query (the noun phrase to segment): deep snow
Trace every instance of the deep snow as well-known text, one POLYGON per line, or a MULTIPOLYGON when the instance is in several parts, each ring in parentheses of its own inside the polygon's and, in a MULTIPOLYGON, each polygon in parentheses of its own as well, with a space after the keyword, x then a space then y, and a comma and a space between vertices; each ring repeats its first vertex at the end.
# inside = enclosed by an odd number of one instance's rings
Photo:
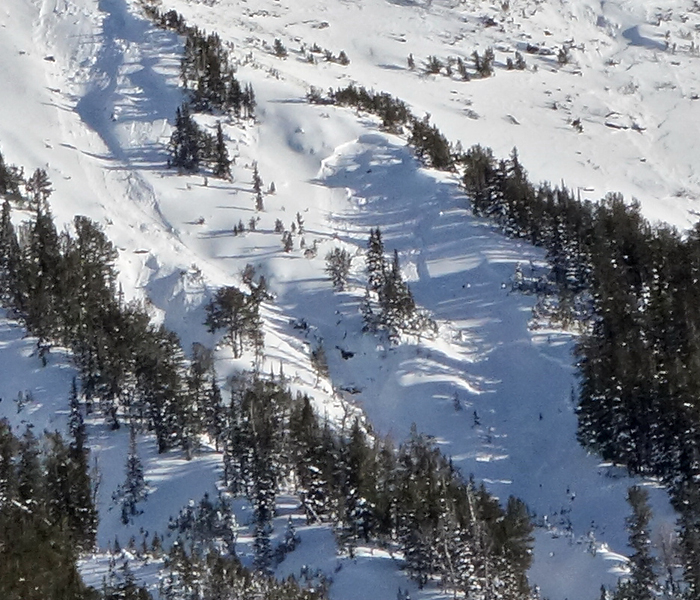
MULTIPOLYGON (((653 8, 640 0, 564 2, 511 2, 509 11, 475 2, 282 2, 278 0, 201 2, 170 0, 162 4, 233 44, 241 81, 253 83, 258 99, 257 123, 223 121, 235 162, 233 183, 178 174, 166 168, 168 140, 176 107, 184 99, 177 80, 181 39, 146 22, 135 0, 6 0, 0 8, 0 81, 6 82, 0 114, 0 147, 6 160, 32 169, 45 165, 55 188, 51 206, 60 225, 83 213, 100 222, 119 250, 120 282, 128 297, 148 298, 153 314, 180 335, 186 350, 195 340, 212 346, 216 339, 205 331, 203 304, 217 286, 240 283, 240 270, 249 262, 267 277, 276 300, 265 306, 266 371, 283 366, 294 387, 311 393, 319 411, 340 423, 346 410, 364 409, 377 431, 401 442, 413 422, 448 452, 465 474, 472 473, 502 499, 514 493, 526 501, 540 523, 530 579, 548 599, 591 600, 602 583, 613 586, 626 552, 624 493, 632 481, 614 467, 604 465, 577 446, 571 391, 575 384, 571 334, 528 327, 534 298, 509 292, 515 266, 542 268, 543 253, 520 242, 505 239, 487 223, 472 217, 454 176, 423 169, 401 138, 382 133, 374 119, 345 108, 308 105, 303 99, 310 85, 325 89, 355 82, 405 98, 417 115, 426 112, 453 142, 486 144, 504 156, 515 146, 533 179, 564 180, 584 197, 599 198, 611 189, 638 197, 646 215, 684 227, 694 221, 699 198, 696 104, 698 63, 694 48, 700 16, 684 0, 667 0, 653 8), (397 249, 416 299, 439 323, 439 335, 391 347, 361 332, 362 254, 370 227, 381 226, 387 250, 397 249), (496 48, 497 76, 468 82, 420 72, 428 55, 469 57, 491 45, 496 48), (324 255, 338 245, 355 253, 349 291, 334 294, 324 270, 324 255), (255 231, 234 237, 233 226, 256 216, 252 191, 252 161, 257 161, 266 187, 275 182, 255 231), (304 220, 306 250, 317 244, 315 258, 299 246, 287 255, 273 230, 276 218, 289 226, 299 212, 304 220), (313 44, 349 55, 351 65, 306 62, 299 48, 313 44), (332 380, 318 383, 309 364, 309 347, 321 339, 328 354, 332 380), (528 71, 507 71, 501 67, 516 48, 526 56, 528 71), (555 51, 567 40, 573 43, 571 64, 558 66, 555 51), (269 48, 279 37, 291 52, 286 60, 275 57, 269 48), (553 49, 554 55, 527 54, 527 43, 553 49), (302 318, 311 326, 306 333, 291 325, 302 318), (569 123, 579 117, 585 129, 579 135, 569 123), (408 53, 416 58, 416 72, 406 67, 408 53), (340 348, 355 355, 342 359, 340 348)), ((214 492, 221 457, 209 449, 188 463, 176 452, 159 457, 148 435, 138 442, 151 490, 142 515, 125 529, 110 498, 122 479, 128 432, 107 432, 98 418, 90 423, 91 447, 101 469, 99 546, 140 534, 138 529, 161 530, 186 502, 214 492)), ((6 375, 0 383, 0 412, 18 428, 31 421, 39 430, 64 427, 72 368, 59 350, 43 369, 19 327, 6 319, 1 322, 0 350, 6 375), (13 399, 29 390, 35 400, 18 412, 13 399)), ((371 598, 393 600, 398 586, 423 599, 437 595, 435 590, 418 591, 384 552, 366 548, 355 561, 338 556, 328 528, 300 527, 303 543, 280 567, 280 573, 297 573, 304 563, 334 574, 333 599, 371 598)), ((649 482, 661 533, 674 525, 664 493, 649 482)), ((234 362, 223 348, 216 356, 220 379, 251 363, 249 356, 234 362)), ((82 567, 89 580, 99 584, 105 561, 100 554, 82 567)), ((241 555, 249 555, 244 502, 239 511, 241 555)), ((276 534, 282 535, 292 500, 282 498, 276 534)), ((153 584, 154 566, 141 572, 153 584)), ((201 116, 200 122, 212 127, 217 119, 201 116)))

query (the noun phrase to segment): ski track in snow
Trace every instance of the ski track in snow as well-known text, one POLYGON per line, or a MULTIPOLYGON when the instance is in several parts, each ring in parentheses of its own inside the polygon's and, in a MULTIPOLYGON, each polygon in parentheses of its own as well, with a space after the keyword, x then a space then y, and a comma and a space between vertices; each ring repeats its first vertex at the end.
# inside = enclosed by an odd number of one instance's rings
MULTIPOLYGON (((504 501, 512 493, 524 499, 539 521, 531 579, 549 599, 592 600, 603 583, 612 587, 624 565, 626 490, 634 481, 582 451, 575 440, 573 337, 562 332, 527 329, 533 298, 508 292, 515 265, 542 264, 543 253, 521 242, 506 239, 486 222, 473 218, 454 176, 423 169, 400 138, 380 132, 375 119, 348 109, 308 105, 302 100, 310 83, 322 89, 357 82, 407 99, 416 115, 428 110, 450 140, 491 145, 499 157, 516 145, 534 180, 565 178, 586 197, 598 198, 611 189, 639 196, 646 215, 684 226, 694 220, 700 185, 692 166, 697 160, 697 121, 689 118, 698 77, 682 77, 678 60, 695 75, 698 64, 684 48, 675 55, 662 51, 663 27, 669 27, 638 0, 566 6, 525 2, 502 20, 499 31, 480 33, 481 9, 466 1, 459 10, 445 2, 328 4, 309 0, 296 6, 260 0, 255 6, 173 0, 169 4, 195 23, 234 43, 241 81, 252 82, 258 97, 258 124, 224 122, 230 151, 236 158, 232 183, 175 174, 165 168, 171 121, 184 96, 177 83, 181 39, 146 22, 134 0, 8 0, 0 12, 0 73, 16 90, 0 115, 0 141, 5 159, 33 168, 47 164, 56 191, 52 206, 60 225, 83 213, 99 221, 120 251, 120 280, 128 297, 148 298, 154 315, 179 334, 186 350, 196 341, 213 346, 218 339, 203 330, 204 304, 214 287, 240 283, 240 270, 250 262, 268 279, 276 300, 264 309, 267 356, 263 371, 284 367, 294 389, 311 393, 318 410, 338 423, 359 405, 378 431, 401 442, 414 423, 443 449, 466 475, 472 473, 504 501), (380 226, 388 253, 396 249, 418 304, 429 310, 439 325, 438 336, 389 347, 377 337, 361 334, 362 250, 370 228, 380 226), (573 38, 584 39, 590 52, 576 54, 580 63, 558 72, 553 58, 525 55, 531 70, 467 83, 408 72, 405 55, 469 55, 473 48, 521 49, 530 41, 552 47, 573 38), (349 290, 334 294, 324 272, 324 255, 338 245, 354 254, 349 290), (233 226, 254 217, 251 162, 257 161, 266 186, 274 180, 278 192, 267 195, 256 231, 233 237, 233 226), (305 218, 305 246, 317 245, 317 256, 306 258, 297 235, 293 253, 284 254, 273 224, 279 217, 287 228, 298 212, 305 218), (307 64, 298 49, 301 42, 349 52, 351 65, 307 64), (323 340, 333 380, 317 383, 308 360, 310 346, 323 340), (279 36, 292 52, 283 63, 264 47, 279 36), (567 120, 581 116, 585 133, 573 134, 567 120), (303 319, 310 325, 304 332, 291 324, 303 319)), ((190 500, 215 491, 221 457, 210 448, 188 463, 176 451, 160 457, 150 435, 139 440, 151 492, 133 526, 123 527, 111 496, 122 480, 128 433, 106 431, 100 418, 89 420, 92 451, 101 466, 99 544, 103 549, 117 534, 122 542, 143 529, 166 531, 168 519, 190 500)), ((0 320, 0 357, 8 375, 0 384, 0 413, 19 431, 29 422, 39 429, 65 428, 68 391, 74 371, 60 349, 52 351, 47 368, 40 367, 32 342, 11 320, 0 320), (34 400, 18 409, 18 393, 31 392, 34 400)), ((359 548, 356 560, 338 556, 329 528, 299 524, 302 545, 279 566, 278 575, 295 574, 307 563, 334 575, 331 598, 393 600, 399 586, 421 599, 442 597, 434 587, 419 591, 383 550, 359 548)), ((664 491, 645 481, 652 493, 658 528, 674 525, 664 491)), ((249 507, 236 504, 241 530, 238 551, 250 562, 249 507)), ((97 586, 107 567, 104 554, 86 558, 81 570, 97 586)), ((250 364, 250 356, 236 362, 221 348, 216 361, 221 379, 250 364)), ((275 536, 282 534, 294 499, 280 497, 275 536)), ((153 564, 136 572, 151 585, 157 580, 153 564)), ((201 116, 201 123, 212 128, 217 119, 201 116)))

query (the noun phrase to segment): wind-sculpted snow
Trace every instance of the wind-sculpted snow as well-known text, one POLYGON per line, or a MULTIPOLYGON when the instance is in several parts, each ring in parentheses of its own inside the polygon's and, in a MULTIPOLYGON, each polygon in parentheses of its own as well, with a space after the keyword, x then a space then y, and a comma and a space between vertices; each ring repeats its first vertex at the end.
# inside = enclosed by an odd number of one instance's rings
MULTIPOLYGON (((433 435, 462 471, 484 481, 502 500, 512 493, 526 500, 537 521, 559 539, 537 544, 532 576, 546 597, 593 597, 601 583, 611 584, 609 553, 600 551, 602 542, 623 550, 626 537, 624 529, 625 493, 630 481, 611 467, 605 467, 575 444, 576 419, 570 393, 575 386, 571 337, 555 330, 531 331, 527 326, 534 299, 510 292, 510 281, 516 264, 541 266, 542 255, 525 243, 506 240, 486 223, 469 216, 463 196, 452 179, 420 169, 407 148, 376 134, 346 145, 323 165, 324 183, 347 189, 346 207, 336 218, 357 234, 379 224, 386 233, 386 248, 396 247, 405 261, 417 264, 418 279, 410 284, 420 305, 429 307, 442 328, 437 339, 378 348, 365 337, 343 338, 345 330, 353 331, 353 310, 338 316, 351 322, 319 330, 323 338, 356 354, 349 362, 335 355, 331 368, 341 386, 363 390, 356 397, 380 430, 402 440, 415 422, 419 430, 433 435), (561 580, 547 576, 556 569, 563 574, 561 580)), ((659 489, 654 496, 667 527, 674 520, 659 489)))
MULTIPOLYGON (((473 218, 455 175, 423 169, 401 137, 382 132, 375 118, 339 107, 307 104, 304 97, 312 85, 324 91, 354 82, 405 99, 417 116, 427 112, 450 141, 491 146, 497 155, 507 155, 515 144, 532 179, 564 180, 584 197, 597 198, 614 189, 639 197, 646 214, 683 226, 694 220, 700 198, 697 99, 700 90, 694 26, 699 17, 678 0, 658 10, 642 2, 511 2, 510 12, 478 2, 302 2, 163 1, 189 21, 232 42, 240 81, 253 84, 259 102, 255 124, 219 115, 197 115, 198 122, 211 131, 220 120, 234 165, 232 182, 167 169, 168 141, 176 109, 186 97, 177 82, 182 39, 147 22, 136 0, 4 0, 0 9, 0 80, 9 84, 0 113, 0 149, 7 160, 30 169, 46 166, 55 191, 50 201, 59 226, 84 213, 99 222, 119 250, 120 281, 127 298, 145 298, 154 317, 178 333, 187 352, 195 341, 213 347, 221 340, 204 329, 204 305, 218 286, 241 284, 241 271, 248 263, 267 279, 274 300, 263 305, 266 350, 261 371, 284 371, 294 389, 311 394, 317 411, 338 425, 363 408, 377 431, 401 443, 413 424, 436 441, 465 475, 473 474, 504 502, 511 493, 524 498, 539 525, 531 578, 545 597, 593 600, 602 584, 615 585, 626 551, 626 487, 637 481, 587 455, 575 442, 573 335, 553 328, 532 330, 529 323, 535 298, 510 292, 511 278, 518 263, 526 274, 545 269, 544 254, 523 242, 506 239, 486 222, 473 218), (380 226, 388 252, 396 249, 418 305, 428 311, 439 327, 437 335, 406 336, 397 347, 363 331, 359 307, 365 291, 364 253, 370 229, 380 226), (496 76, 486 79, 426 75, 423 65, 428 56, 469 58, 491 46, 496 48, 496 76), (336 294, 325 272, 325 255, 340 246, 352 255, 348 289, 336 294), (310 349, 321 341, 329 358, 330 380, 318 380, 309 362, 310 349), (289 230, 298 212, 305 225, 291 252, 284 252, 275 221, 289 230), (351 60, 347 66, 305 56, 314 42, 335 54, 344 49, 351 60), (251 182, 254 160, 264 181, 264 211, 256 212, 251 182), (526 71, 506 71, 505 62, 517 49, 526 57, 526 71), (558 66, 555 50, 570 42, 572 63, 558 66), (276 37, 290 50, 284 61, 270 51, 276 37), (418 65, 412 72, 406 64, 410 52, 418 65), (583 133, 571 126, 578 117, 583 133), (246 232, 233 235, 240 222, 246 232)), ((128 432, 109 432, 96 414, 90 422, 91 448, 101 468, 99 544, 167 528, 168 517, 207 491, 214 495, 222 456, 209 447, 190 463, 176 452, 160 457, 150 434, 138 441, 151 491, 133 525, 123 526, 111 495, 123 481, 128 432)), ((0 324, 0 361, 8 374, 0 387, 0 413, 19 429, 28 421, 38 428, 64 428, 72 369, 61 351, 52 351, 45 369, 33 353, 36 344, 5 319, 0 324), (34 398, 18 411, 15 399, 28 391, 34 398)), ((358 548, 357 560, 338 556, 329 527, 298 525, 302 543, 279 567, 278 575, 297 574, 305 564, 334 578, 331 598, 393 600, 399 586, 422 599, 440 596, 434 586, 420 592, 398 569, 399 559, 375 548, 358 548)), ((219 346, 216 365, 226 394, 227 377, 252 364, 250 355, 234 361, 229 350, 219 346)), ((239 553, 251 563, 250 506, 239 503, 239 553)), ((663 493, 648 481, 660 527, 671 529, 674 520, 663 493)), ((288 515, 301 519, 290 498, 281 499, 273 536, 282 537, 288 515)), ((98 586, 107 559, 88 560, 82 569, 98 586)), ((153 568, 142 575, 154 583, 153 568)))

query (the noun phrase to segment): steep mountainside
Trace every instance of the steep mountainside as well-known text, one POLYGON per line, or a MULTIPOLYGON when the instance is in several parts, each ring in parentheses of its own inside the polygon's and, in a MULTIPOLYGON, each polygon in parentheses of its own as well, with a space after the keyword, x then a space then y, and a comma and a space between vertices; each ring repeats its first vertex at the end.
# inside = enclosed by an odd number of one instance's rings
MULTIPOLYGON (((151 318, 177 333, 187 354, 196 342, 216 349, 216 371, 225 396, 232 390, 231 376, 255 365, 264 373, 284 371, 293 390, 309 394, 317 412, 339 429, 363 410, 375 431, 401 443, 415 427, 432 438, 463 474, 472 475, 504 503, 511 494, 524 499, 537 526, 530 580, 548 599, 591 600, 603 584, 613 587, 626 562, 626 489, 635 482, 620 469, 589 455, 576 441, 574 342, 576 335, 532 320, 535 297, 510 290, 516 268, 534 278, 546 272, 545 253, 524 242, 505 238, 493 225, 472 215, 457 174, 426 169, 400 132, 387 132, 376 117, 350 108, 307 102, 307 93, 357 85, 398 96, 418 117, 426 113, 453 144, 490 146, 498 157, 507 157, 515 147, 532 180, 563 181, 583 199, 598 199, 613 190, 638 199, 646 217, 688 228, 700 210, 698 125, 700 7, 688 0, 583 2, 516 0, 501 3, 429 1, 162 0, 158 8, 180 12, 188 25, 219 34, 241 84, 252 84, 257 102, 254 120, 222 113, 194 115, 200 126, 213 135, 219 122, 232 163, 230 180, 170 168, 169 144, 178 111, 186 97, 179 72, 185 37, 154 25, 138 0, 4 0, 0 9, 0 81, 5 82, 0 113, 0 150, 7 163, 46 170, 54 190, 49 202, 59 230, 83 214, 98 222, 119 252, 116 266, 124 298, 144 300, 151 318), (434 335, 406 335, 394 346, 383 336, 363 332, 362 307, 366 281, 364 254, 370 230, 380 227, 388 257, 396 249, 404 279, 437 326, 434 335), (249 264, 266 279, 270 296, 262 305, 264 351, 258 360, 250 350, 237 358, 219 335, 207 331, 205 306, 221 286, 244 285, 243 269, 249 264), (325 256, 338 247, 352 257, 346 289, 336 293, 327 274, 325 256), (493 77, 480 78, 472 58, 494 49, 493 77), (310 355, 321 344, 326 352, 329 376, 319 376, 310 355), (255 168, 261 178, 262 207, 256 207, 255 168), (507 68, 518 52, 526 68, 507 68), (293 232, 285 249, 281 232, 293 232)), ((141 539, 145 530, 167 534, 169 518, 206 493, 215 495, 223 456, 209 443, 190 461, 177 449, 158 455, 154 435, 142 433, 139 446, 151 492, 131 524, 123 525, 113 495, 123 480, 129 433, 109 431, 101 417, 89 418, 89 443, 100 471, 98 553, 82 562, 85 579, 98 586, 107 569, 106 547, 114 540, 141 539)), ((399 558, 378 547, 360 545, 354 558, 338 553, 330 525, 304 525, 295 496, 279 496, 273 537, 282 540, 289 514, 297 520, 301 544, 277 568, 277 575, 298 574, 305 564, 332 576, 331 598, 393 600, 401 587, 415 598, 441 597, 436 584, 421 590, 399 568, 399 558)), ((65 352, 54 348, 43 368, 33 346, 13 320, 1 320, 0 359, 6 373, 0 384, 0 412, 20 433, 27 422, 39 430, 66 427, 72 366, 65 352), (27 392, 32 399, 22 406, 12 400, 27 392)), ((656 516, 655 542, 671 532, 675 519, 662 488, 647 480, 656 516)), ((240 500, 235 506, 240 529, 236 552, 250 565, 253 553, 251 506, 240 500)), ((155 589, 158 564, 133 566, 138 577, 155 589)), ((31 217, 27 206, 12 211, 16 225, 31 217)))

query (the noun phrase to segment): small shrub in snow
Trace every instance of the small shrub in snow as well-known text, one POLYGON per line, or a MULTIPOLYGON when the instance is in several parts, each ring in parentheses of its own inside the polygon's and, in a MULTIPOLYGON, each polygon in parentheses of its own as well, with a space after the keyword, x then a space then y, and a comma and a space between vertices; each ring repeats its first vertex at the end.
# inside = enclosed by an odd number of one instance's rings
POLYGON ((275 55, 281 58, 286 58, 288 55, 288 51, 279 38, 275 38, 273 48, 275 55))

